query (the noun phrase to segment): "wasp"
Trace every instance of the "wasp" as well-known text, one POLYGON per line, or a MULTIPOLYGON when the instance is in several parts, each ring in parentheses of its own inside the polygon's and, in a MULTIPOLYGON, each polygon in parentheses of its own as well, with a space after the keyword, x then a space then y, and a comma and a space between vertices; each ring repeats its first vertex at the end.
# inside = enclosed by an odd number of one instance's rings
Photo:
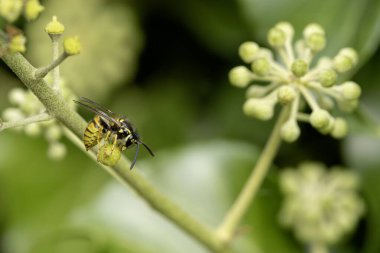
POLYGON ((98 144, 104 139, 104 141, 112 143, 112 150, 119 147, 122 151, 136 144, 136 149, 134 158, 131 164, 130 169, 134 167, 138 156, 140 144, 144 146, 151 156, 155 156, 150 148, 143 142, 141 140, 140 136, 135 128, 129 120, 123 116, 121 116, 85 97, 81 97, 78 101, 74 99, 74 102, 87 109, 97 114, 95 116, 89 123, 84 131, 83 142, 87 151, 98 144))

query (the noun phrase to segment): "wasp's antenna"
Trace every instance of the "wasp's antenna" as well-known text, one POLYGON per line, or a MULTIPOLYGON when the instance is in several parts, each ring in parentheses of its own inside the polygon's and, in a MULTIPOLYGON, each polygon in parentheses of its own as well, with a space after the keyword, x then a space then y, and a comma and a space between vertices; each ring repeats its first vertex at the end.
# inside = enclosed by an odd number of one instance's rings
POLYGON ((140 143, 137 143, 136 151, 135 154, 134 159, 130 167, 130 170, 132 170, 137 160, 138 155, 139 151, 140 143))
POLYGON ((151 156, 155 156, 151 149, 144 143, 143 142, 139 142, 147 149, 151 156))

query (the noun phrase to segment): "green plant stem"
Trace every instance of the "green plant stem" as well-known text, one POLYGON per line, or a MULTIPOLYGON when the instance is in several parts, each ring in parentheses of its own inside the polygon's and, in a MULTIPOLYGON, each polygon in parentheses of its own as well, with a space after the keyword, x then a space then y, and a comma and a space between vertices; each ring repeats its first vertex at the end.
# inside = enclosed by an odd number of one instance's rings
POLYGON ((265 146, 256 164, 251 173, 251 174, 238 197, 226 215, 218 230, 218 236, 226 243, 230 242, 233 238, 236 232, 236 229, 249 207, 264 179, 279 148, 281 142, 280 131, 282 125, 286 119, 288 114, 288 107, 284 107, 281 112, 279 117, 265 146))
MULTIPOLYGON (((114 167, 101 166, 108 172, 119 181, 130 186, 154 209, 173 222, 180 228, 201 243, 212 252, 219 253, 228 253, 232 252, 229 248, 225 248, 222 242, 211 229, 197 221, 190 215, 168 199, 148 182, 136 169, 131 172, 129 169, 131 163, 123 156, 119 163, 114 167)), ((19 53, 7 54, 3 55, 2 59, 19 78, 37 97, 45 107, 48 113, 56 118, 72 132, 77 138, 81 138, 86 127, 87 123, 76 112, 71 109, 61 95, 53 90, 43 79, 35 79, 34 74, 36 69, 19 53)))
POLYGON ((30 117, 20 120, 16 121, 4 122, 0 122, 0 132, 4 130, 9 128, 13 128, 27 125, 33 123, 50 120, 54 118, 53 117, 46 113, 42 113, 40 114, 34 115, 30 117))
MULTIPOLYGON (((51 35, 50 36, 52 43, 52 48, 53 62, 57 60, 59 57, 59 40, 61 36, 60 34, 58 35, 53 35, 55 34, 51 35)), ((58 64, 53 70, 53 89, 55 89, 58 93, 60 90, 60 86, 59 88, 60 82, 60 68, 58 64)))

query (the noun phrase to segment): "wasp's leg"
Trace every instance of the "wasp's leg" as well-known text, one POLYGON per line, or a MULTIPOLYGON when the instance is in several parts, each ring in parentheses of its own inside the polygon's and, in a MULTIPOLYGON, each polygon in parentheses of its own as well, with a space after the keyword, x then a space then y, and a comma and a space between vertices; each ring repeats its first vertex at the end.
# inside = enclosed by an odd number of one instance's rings
POLYGON ((114 138, 112 149, 112 153, 116 145, 117 141, 117 133, 116 135, 115 133, 114 138))
POLYGON ((108 142, 111 132, 112 131, 107 131, 106 135, 104 139, 107 143, 108 142))

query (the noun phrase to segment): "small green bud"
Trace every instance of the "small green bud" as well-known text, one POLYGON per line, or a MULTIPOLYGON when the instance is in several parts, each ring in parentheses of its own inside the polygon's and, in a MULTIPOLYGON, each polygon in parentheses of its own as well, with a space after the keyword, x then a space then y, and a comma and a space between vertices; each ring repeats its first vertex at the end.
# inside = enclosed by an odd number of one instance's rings
POLYGON ((256 119, 265 120, 263 121, 268 120, 272 118, 274 113, 274 102, 267 98, 260 99, 250 98, 244 103, 243 108, 244 113, 248 116, 258 118, 256 119))
POLYGON ((318 129, 319 132, 325 135, 331 133, 334 127, 335 119, 334 117, 330 116, 328 123, 326 126, 318 129))
POLYGON ((254 42, 249 41, 241 44, 239 48, 239 54, 243 61, 247 63, 251 63, 255 58, 259 50, 259 46, 254 42))
POLYGON ((275 25, 275 28, 283 32, 287 39, 290 40, 291 40, 294 34, 294 29, 292 25, 288 22, 280 22, 275 25))
POLYGON ((112 166, 116 165, 118 161, 119 161, 121 156, 121 152, 120 148, 116 146, 114 148, 113 145, 114 144, 106 143, 99 149, 97 158, 98 162, 99 162, 107 166, 112 166))
POLYGON ((252 80, 252 73, 247 67, 243 66, 237 66, 230 70, 229 75, 229 79, 231 84, 237 87, 241 88, 245 88, 252 80))
POLYGON ((334 125, 332 130, 330 134, 331 134, 331 136, 338 139, 342 138, 346 136, 348 132, 348 125, 346 121, 342 118, 339 117, 335 119, 334 125))
POLYGON ((40 136, 41 130, 41 126, 39 124, 35 123, 31 123, 31 124, 26 125, 24 128, 25 133, 29 136, 34 137, 38 136, 39 134, 40 136))
POLYGON ((270 64, 268 59, 264 58, 259 58, 252 63, 251 68, 253 72, 259 76, 263 76, 267 75, 270 69, 270 64))
POLYGON ((277 96, 278 100, 281 104, 287 104, 291 102, 295 99, 296 95, 297 95, 295 89, 292 87, 288 85, 284 85, 279 88, 278 88, 277 92, 277 96))
POLYGON ((66 54, 71 55, 75 55, 80 53, 81 49, 81 44, 78 36, 74 36, 76 37, 70 37, 65 39, 63 45, 64 43, 64 50, 66 54))
POLYGON ((358 60, 358 56, 355 50, 351 48, 344 48, 339 51, 339 53, 333 58, 334 67, 337 71, 342 73, 347 71, 351 69, 357 64, 358 60))
POLYGON ((62 130, 60 126, 56 124, 49 126, 46 131, 45 134, 46 139, 52 142, 53 141, 57 141, 61 138, 62 134, 62 130))
POLYGON ((326 110, 321 109, 317 109, 312 112, 310 116, 310 122, 313 127, 317 129, 321 129, 325 127, 329 124, 331 116, 326 110))
POLYGON ((53 35, 61 35, 64 31, 64 25, 58 21, 56 16, 53 16, 51 21, 46 25, 45 30, 48 34, 53 35))
POLYGON ((320 94, 322 95, 318 97, 318 102, 321 108, 330 111, 328 110, 332 110, 335 106, 334 102, 332 98, 325 95, 320 94))
POLYGON ((337 75, 335 71, 332 69, 325 69, 321 71, 319 75, 319 81, 322 85, 322 86, 326 87, 330 87, 334 85, 337 79, 337 75))
POLYGON ((276 27, 269 29, 269 31, 267 37, 268 43, 275 48, 278 48, 283 47, 286 41, 286 37, 284 32, 276 27))
POLYGON ((38 0, 27 0, 25 6, 25 16, 28 21, 30 21, 35 20, 44 9, 44 8, 40 3, 38 0))
POLYGON ((270 50, 266 48, 260 48, 258 54, 257 52, 257 56, 256 59, 263 58, 269 60, 267 61, 273 60, 273 52, 270 50))
POLYGON ((8 45, 8 48, 11 53, 24 53, 26 50, 25 44, 26 42, 26 38, 21 34, 14 36, 10 41, 8 45))
POLYGON ((325 33, 323 29, 319 24, 313 23, 305 27, 303 34, 306 44, 312 51, 316 52, 320 51, 325 47, 326 43, 325 33))
POLYGON ((356 100, 360 97, 361 93, 361 89, 359 85, 357 83, 350 81, 348 81, 339 86, 338 87, 344 99, 351 100, 356 100))
POLYGON ((17 121, 21 120, 25 118, 25 116, 20 109, 10 107, 12 108, 6 108, 2 113, 2 118, 6 121, 17 121))
POLYGON ((288 120, 286 123, 285 122, 281 128, 281 132, 280 133, 283 140, 290 143, 295 141, 299 138, 300 134, 300 129, 296 121, 294 120, 288 120))
POLYGON ((358 105, 358 100, 356 99, 352 100, 338 100, 338 105, 341 111, 347 112, 349 113, 356 109, 358 105))
POLYGON ((308 65, 304 60, 298 59, 292 63, 291 68, 292 73, 297 77, 301 77, 305 75, 308 71, 308 65))
POLYGON ((20 88, 15 88, 11 90, 8 95, 9 102, 16 106, 20 106, 21 105, 25 102, 26 98, 26 93, 24 89, 20 88))
POLYGON ((66 147, 64 144, 58 142, 54 142, 52 143, 51 143, 48 149, 48 154, 47 154, 50 159, 55 160, 60 160, 64 158, 67 152, 66 147))
POLYGON ((246 93, 246 97, 249 98, 256 98, 264 96, 268 91, 268 89, 264 86, 255 85, 251 85, 247 90, 246 93))

